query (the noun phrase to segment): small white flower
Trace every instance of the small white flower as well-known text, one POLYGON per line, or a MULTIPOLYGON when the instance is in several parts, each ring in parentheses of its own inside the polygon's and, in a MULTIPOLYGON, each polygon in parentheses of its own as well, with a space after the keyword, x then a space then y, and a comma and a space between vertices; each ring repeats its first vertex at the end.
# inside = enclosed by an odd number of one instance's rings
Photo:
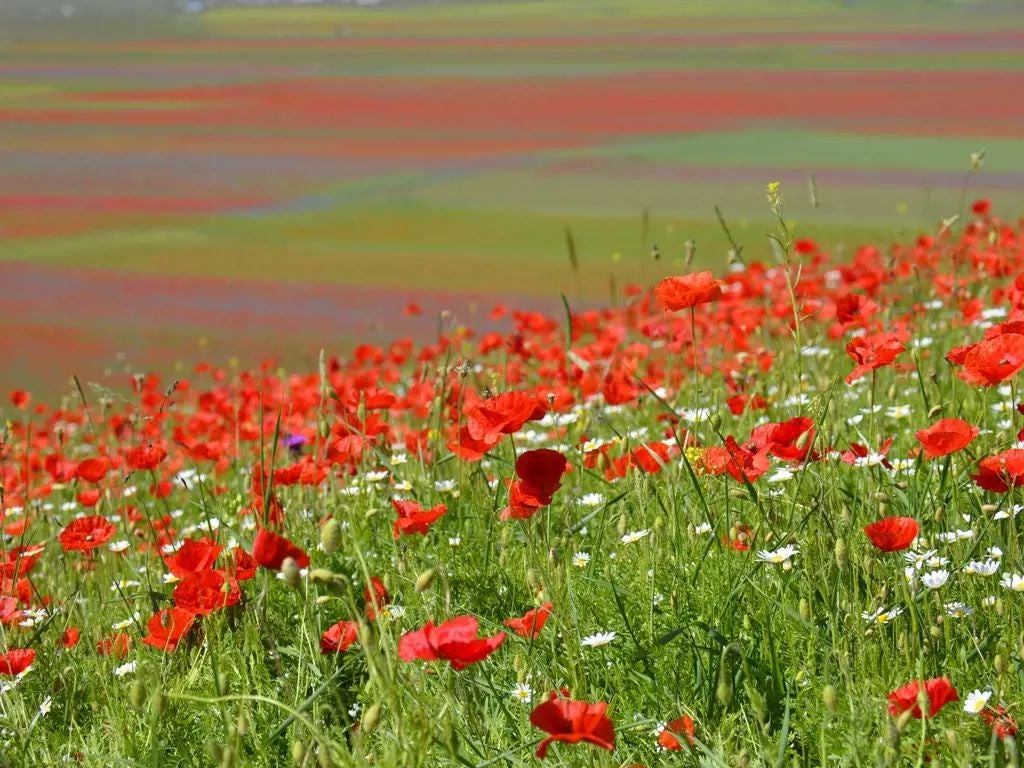
POLYGON ((404 464, 408 462, 408 455, 404 453, 395 453, 390 457, 389 462, 392 466, 399 466, 404 464))
POLYGON ((457 536, 447 538, 450 546, 455 547, 459 546, 461 543, 461 537, 457 536))
POLYGON ((354 718, 358 717, 361 709, 361 705, 359 702, 355 702, 348 710, 348 714, 350 718, 354 718))
POLYGON ((617 634, 614 630, 609 632, 597 633, 586 637, 581 640, 581 645, 588 647, 598 647, 606 645, 612 642, 616 638, 617 634))
POLYGON ((945 570, 930 571, 921 576, 921 580, 924 585, 930 589, 937 589, 943 586, 948 580, 949 576, 949 572, 945 570))
POLYGON ((946 603, 944 607, 946 614, 953 618, 965 618, 973 614, 973 609, 961 602, 955 601, 954 602, 946 603))
POLYGON ((132 617, 122 620, 111 625, 113 629, 118 630, 125 629, 130 627, 141 619, 141 615, 137 612, 132 617))
POLYGON ((118 540, 120 541, 109 542, 108 547, 111 552, 118 553, 122 552, 126 550, 130 547, 130 542, 126 540, 118 540))
POLYGON ((648 536, 650 532, 648 528, 636 531, 630 532, 621 537, 621 542, 624 544, 630 544, 640 540, 648 536))
POLYGON ((797 547, 793 545, 786 545, 773 551, 763 550, 758 551, 757 555, 757 559, 761 561, 776 564, 783 564, 799 551, 797 547))
POLYGON ((364 476, 365 480, 370 483, 377 483, 383 481, 388 477, 389 473, 387 470, 380 470, 378 471, 373 471, 367 472, 364 476))
POLYGON ((1024 592, 1024 575, 1017 573, 1006 573, 999 582, 1004 587, 1013 591, 1020 592, 1024 592))
POLYGON ((575 553, 572 558, 572 563, 575 567, 582 568, 586 567, 589 564, 591 557, 588 553, 580 551, 575 553))
POLYGON ((533 691, 530 685, 526 683, 518 683, 513 689, 510 694, 513 699, 522 703, 531 703, 533 696, 533 691))
POLYGON ((990 576, 996 573, 999 568, 999 562, 995 560, 990 559, 983 561, 971 561, 964 567, 964 572, 971 575, 990 576))
POLYGON ((137 663, 136 661, 131 661, 115 668, 112 673, 117 677, 123 677, 136 671, 137 663))
POLYGON ((992 607, 996 605, 997 599, 994 595, 989 595, 982 599, 982 604, 986 607, 992 607))
POLYGON ((596 507, 603 503, 605 498, 603 494, 595 492, 586 494, 579 499, 579 505, 586 507, 596 507))
POLYGON ((870 624, 874 624, 883 625, 888 623, 903 613, 902 607, 897 605, 887 610, 879 608, 872 612, 862 612, 862 618, 870 624))
POLYGON ((405 606, 397 605, 390 605, 382 608, 379 615, 387 620, 394 621, 404 616, 406 612, 405 606))
POLYGON ((767 478, 766 482, 774 484, 788 481, 795 477, 794 473, 790 470, 786 468, 780 468, 767 478))
POLYGON ((39 716, 41 717, 46 716, 50 712, 52 705, 52 699, 50 696, 46 696, 40 704, 39 709, 39 716))
POLYGON ((964 704, 964 712, 977 715, 982 712, 986 707, 992 695, 991 691, 975 690, 968 695, 964 704))

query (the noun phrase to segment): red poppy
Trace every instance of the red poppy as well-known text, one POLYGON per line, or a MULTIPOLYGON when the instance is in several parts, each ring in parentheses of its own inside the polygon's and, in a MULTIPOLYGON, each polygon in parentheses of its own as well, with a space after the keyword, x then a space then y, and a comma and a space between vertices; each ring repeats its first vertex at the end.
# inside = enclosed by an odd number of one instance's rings
POLYGON ((252 557, 262 566, 274 570, 280 570, 281 565, 287 557, 293 557, 301 569, 309 566, 309 555, 288 539, 265 528, 261 528, 256 535, 253 545, 252 557))
POLYGON ((676 311, 693 307, 719 299, 722 295, 721 284, 714 277, 710 270, 681 276, 666 277, 655 286, 654 292, 663 308, 669 311, 676 311))
POLYGON ((448 660, 454 669, 461 670, 469 664, 479 662, 486 658, 502 644, 506 636, 506 632, 500 632, 488 637, 477 638, 478 622, 476 618, 471 616, 461 616, 448 620, 437 627, 428 621, 421 629, 406 633, 399 639, 398 654, 403 661, 424 660, 448 660))
POLYGON ((353 621, 339 621, 324 632, 321 637, 320 644, 321 653, 324 654, 345 652, 356 639, 358 632, 358 623, 353 621))
POLYGON ((898 355, 905 351, 905 346, 896 333, 878 333, 876 334, 859 336, 850 341, 846 348, 847 355, 857 364, 853 371, 845 378, 846 383, 850 384, 870 372, 890 364, 895 360, 898 355))
POLYGON ((569 692, 562 690, 563 698, 557 691, 551 691, 549 700, 544 702, 534 709, 530 716, 531 725, 550 734, 541 741, 536 752, 536 756, 543 759, 552 743, 558 741, 575 744, 584 741, 608 750, 614 750, 615 736, 613 722, 606 716, 607 702, 590 703, 567 698, 569 692))
POLYGON ((364 589, 365 612, 368 620, 373 621, 381 609, 386 606, 391 602, 390 596, 380 577, 374 576, 370 580, 370 585, 364 589))
POLYGON ((116 656, 122 659, 126 657, 131 647, 131 638, 127 633, 119 632, 106 637, 97 642, 96 649, 97 653, 102 656, 116 656))
POLYGON ((116 527, 102 516, 98 515, 92 515, 73 520, 61 532, 58 537, 60 543, 65 551, 89 551, 101 546, 111 538, 116 531, 116 527))
POLYGON ((18 389, 10 392, 10 403, 16 408, 20 410, 25 410, 31 402, 31 394, 23 390, 18 389))
POLYGON ((129 469, 134 470, 154 470, 167 455, 166 450, 159 446, 149 446, 138 446, 129 450, 126 456, 126 462, 129 469))
POLYGON ((528 611, 521 617, 504 620, 504 625, 510 628, 519 635, 529 639, 536 639, 547 620, 553 607, 552 602, 546 602, 539 608, 528 611))
POLYGON ((0 656, 0 674, 8 676, 15 676, 22 673, 30 667, 36 658, 36 651, 33 649, 13 649, 0 656))
POLYGON ((482 401, 473 408, 468 415, 466 426, 469 434, 473 439, 496 444, 503 434, 512 434, 519 430, 527 421, 541 419, 547 411, 544 402, 537 396, 522 392, 507 392, 482 401))
POLYGON ((903 550, 909 547, 919 533, 919 524, 915 519, 907 517, 891 516, 865 526, 864 532, 875 546, 883 552, 890 552, 903 550))
POLYGON ((80 642, 80 630, 76 627, 72 626, 67 628, 62 634, 60 640, 60 645, 69 650, 75 647, 80 642))
POLYGON ((519 479, 510 485, 509 506, 501 513, 501 519, 506 520, 510 518, 523 519, 531 517, 542 507, 549 505, 561 484, 561 479, 568 466, 566 458, 558 452, 550 449, 540 449, 525 452, 516 460, 515 470, 519 479))
POLYGON ((142 643, 166 652, 174 651, 182 639, 192 627, 195 619, 191 611, 178 607, 166 608, 153 615, 147 624, 148 634, 142 638, 142 643))
POLYGON ((753 429, 748 445, 756 451, 766 446, 769 454, 788 461, 804 461, 814 442, 815 428, 813 420, 808 417, 796 417, 785 422, 763 424, 753 429))
POLYGON ((1017 735, 1018 729, 1016 722, 1008 713, 1005 707, 1001 706, 995 707, 988 707, 981 712, 980 716, 991 729, 997 738, 1004 739, 1015 737, 1017 735))
POLYGON ((439 504, 427 510, 423 509, 420 504, 412 501, 401 501, 393 498, 392 503, 398 515, 398 519, 393 523, 393 536, 396 540, 403 534, 417 534, 426 535, 430 525, 446 513, 448 508, 443 504, 439 504))
POLYGON ((979 487, 992 492, 1003 493, 1014 487, 1024 484, 1024 449, 1010 449, 994 456, 988 457, 979 461, 979 472, 971 477, 979 487))
POLYGON ((678 736, 683 736, 691 747, 695 745, 695 725, 690 715, 685 715, 668 723, 658 736, 658 744, 664 749, 671 751, 677 751, 682 749, 683 745, 678 736))
POLYGON ((979 434, 980 430, 964 421, 956 418, 941 419, 929 428, 916 432, 916 437, 921 444, 927 457, 932 458, 938 458, 963 449, 979 434))
POLYGON ((237 604, 242 596, 237 581, 220 570, 203 570, 188 575, 174 588, 173 597, 176 605, 198 615, 207 615, 216 610, 237 604))
MULTIPOLYGON (((912 681, 889 694, 888 698, 890 714, 897 716, 909 711, 914 718, 921 719, 923 715, 918 699, 920 690, 918 681, 912 681)), ((948 679, 943 676, 925 681, 924 689, 929 705, 929 718, 933 717, 948 703, 958 701, 959 697, 957 692, 948 679)))
POLYGON ((994 386, 1014 376, 1024 365, 1024 334, 1006 333, 980 342, 972 346, 963 358, 963 367, 959 375, 964 381, 977 386, 994 386))
POLYGON ((109 461, 104 457, 96 457, 84 460, 78 464, 75 473, 79 479, 94 483, 99 483, 106 475, 109 468, 109 461))
POLYGON ((22 618, 23 614, 19 607, 19 603, 18 598, 11 596, 2 596, 0 599, 0 623, 11 624, 18 621, 22 618))
POLYGON ((184 578, 195 572, 212 569, 214 562, 223 548, 209 537, 196 540, 188 538, 174 554, 164 559, 165 564, 173 575, 179 578, 184 578))
POLYGON ((236 547, 233 552, 233 558, 229 569, 233 576, 239 581, 244 581, 254 578, 260 564, 245 550, 241 547, 236 547))

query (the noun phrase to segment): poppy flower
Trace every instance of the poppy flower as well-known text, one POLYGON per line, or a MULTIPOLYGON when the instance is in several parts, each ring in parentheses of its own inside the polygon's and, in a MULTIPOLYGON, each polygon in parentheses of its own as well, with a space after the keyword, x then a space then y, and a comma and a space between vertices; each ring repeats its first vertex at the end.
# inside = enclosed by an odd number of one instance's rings
POLYGON ((898 334, 892 333, 878 333, 871 335, 865 335, 856 337, 847 344, 846 351, 849 357, 857 364, 853 371, 845 378, 846 383, 850 384, 872 371, 890 364, 906 349, 898 334))
POLYGON ((980 430, 964 421, 956 418, 941 419, 930 427, 916 432, 916 437, 921 444, 927 457, 932 458, 938 458, 963 449, 979 434, 980 430))
MULTIPOLYGON (((898 716, 909 710, 913 718, 920 719, 924 716, 918 700, 920 688, 918 681, 913 681, 888 694, 888 698, 890 715, 898 716)), ((958 693, 947 678, 940 677, 925 681, 924 689, 929 705, 928 717, 933 718, 946 704, 959 700, 958 693)))
POLYGON ((381 609, 386 606, 391 602, 390 596, 380 577, 374 576, 370 580, 370 585, 364 589, 365 612, 368 620, 373 621, 381 609))
POLYGON ((439 504, 427 510, 423 509, 420 504, 412 501, 401 501, 393 498, 392 503, 398 515, 398 519, 393 523, 393 536, 396 540, 403 534, 417 534, 426 535, 430 525, 446 513, 448 508, 443 504, 439 504))
POLYGON ((80 630, 76 627, 72 626, 67 628, 62 634, 59 642, 62 647, 69 650, 75 647, 80 642, 80 630))
POLYGON ((474 439, 494 444, 505 434, 512 434, 518 431, 527 421, 541 419, 546 413, 545 403, 537 396, 524 392, 514 391, 500 394, 480 402, 468 413, 466 426, 469 436, 474 439))
POLYGON ((191 611, 178 607, 163 609, 152 616, 147 624, 148 634, 142 638, 142 643, 166 652, 174 651, 182 639, 192 627, 195 619, 191 611))
POLYGON ((18 606, 18 598, 11 596, 2 596, 0 599, 0 623, 8 624, 12 624, 20 620, 23 615, 18 606))
POLYGON ((719 299, 722 295, 721 285, 709 270, 680 276, 669 277, 662 280, 655 286, 654 293, 663 308, 669 311, 676 311, 690 308, 719 299))
POLYGON ((339 621, 324 632, 321 637, 320 644, 321 653, 324 654, 344 652, 356 640, 358 631, 358 623, 353 621, 339 621))
POLYGON ((9 398, 12 405, 19 410, 25 410, 31 402, 31 394, 23 390, 18 389, 10 392, 9 398))
POLYGON ((29 668, 36 658, 36 651, 33 649, 13 649, 4 654, 0 655, 0 674, 8 676, 15 676, 20 674, 29 668))
POLYGON ((254 578, 260 564, 245 550, 241 547, 236 547, 233 551, 233 555, 232 562, 229 567, 231 574, 239 581, 244 581, 254 578))
POLYGON ((131 636, 124 632, 119 632, 103 638, 97 642, 96 649, 97 653, 102 656, 116 656, 122 659, 126 657, 131 647, 131 636))
POLYGON ((682 749, 683 745, 678 737, 683 736, 690 746, 695 746, 695 727, 692 719, 689 715, 685 715, 666 724, 665 728, 658 735, 658 744, 664 749, 671 751, 677 751, 682 749))
POLYGON ((1001 706, 995 707, 988 707, 979 714, 984 721, 992 730, 995 736, 1000 739, 1005 739, 1017 736, 1018 728, 1016 722, 1008 713, 1005 707, 1001 706))
POLYGON ((995 456, 987 457, 979 462, 978 473, 972 476, 975 483, 984 490, 999 493, 1003 493, 1014 487, 1024 484, 1024 449, 1009 449, 995 456))
POLYGON ((884 552, 900 551, 908 548, 917 536, 919 531, 919 524, 915 519, 907 517, 891 516, 865 526, 864 531, 875 547, 884 552))
POLYGON ((523 519, 532 517, 540 508, 548 505, 552 502, 554 494, 561 485, 561 479, 567 469, 568 463, 565 457, 558 452, 550 449, 539 449, 525 452, 516 461, 515 470, 519 479, 511 484, 508 507, 501 513, 501 519, 506 520, 510 518, 523 519))
POLYGON ((477 638, 478 622, 476 618, 471 616, 460 616, 449 620, 438 626, 428 621, 421 629, 406 633, 400 639, 398 645, 398 655, 403 661, 424 660, 444 660, 449 661, 453 669, 460 670, 470 664, 481 661, 489 656, 502 644, 506 637, 506 632, 500 632, 488 637, 477 638))
POLYGON ((109 467, 109 461, 104 457, 96 457, 84 460, 78 464, 75 473, 79 479, 94 483, 99 483, 107 474, 109 467))
POLYGON ((187 575, 174 589, 173 596, 176 606, 198 615, 207 615, 216 610, 237 604, 241 598, 241 592, 237 581, 220 570, 204 570, 187 575))
POLYGON ((62 530, 58 537, 59 542, 65 551, 89 551, 101 546, 109 540, 116 531, 116 527, 105 518, 98 514, 75 519, 62 530))
POLYGON ((502 623, 510 628, 517 634, 528 639, 536 639, 547 620, 553 607, 552 602, 546 602, 539 608, 527 611, 522 617, 507 619, 502 623))
POLYGON ((188 538, 174 554, 164 559, 165 564, 173 575, 179 578, 184 578, 195 572, 212 569, 214 563, 223 547, 211 539, 203 538, 197 540, 188 538))
POLYGON ((959 374, 960 378, 973 385, 990 387, 1012 378, 1024 365, 1024 334, 1008 333, 982 341, 970 348, 963 359, 963 367, 959 374))
POLYGON ((533 726, 550 734, 540 742, 536 753, 537 757, 543 759, 552 743, 556 741, 571 743, 587 742, 608 750, 614 750, 615 736, 613 722, 606 716, 607 702, 590 703, 568 699, 568 691, 562 691, 564 697, 555 691, 551 691, 549 700, 537 706, 531 714, 530 721, 533 726))
POLYGON ((129 450, 126 456, 126 463, 129 469, 133 470, 154 470, 163 460, 167 454, 166 450, 159 446, 151 446, 138 446, 129 450))
POLYGON ((280 570, 281 565, 286 558, 292 557, 301 568, 309 567, 309 555, 285 537, 275 533, 265 528, 261 528, 254 539, 252 555, 259 565, 274 570, 280 570))

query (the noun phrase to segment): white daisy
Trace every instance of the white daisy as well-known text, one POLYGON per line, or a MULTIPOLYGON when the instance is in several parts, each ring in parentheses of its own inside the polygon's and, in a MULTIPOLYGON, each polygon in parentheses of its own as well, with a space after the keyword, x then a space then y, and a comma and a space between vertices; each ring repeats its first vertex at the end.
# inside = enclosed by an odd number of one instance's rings
POLYGON ((131 661, 115 668, 112 672, 115 677, 123 677, 136 671, 137 663, 136 661, 131 661))
POLYGON ((948 580, 949 576, 949 572, 945 570, 938 570, 926 573, 921 576, 921 580, 924 585, 930 589, 937 589, 943 586, 948 580))
POLYGON ((595 492, 586 494, 579 499, 579 505, 586 507, 596 507, 603 503, 605 498, 603 494, 595 492))
POLYGON ((640 540, 648 536, 650 532, 648 528, 636 531, 630 532, 621 537, 621 542, 625 544, 630 544, 640 540))
POLYGON ((795 545, 786 545, 773 551, 763 550, 758 551, 757 556, 758 560, 765 562, 776 564, 783 564, 799 551, 795 545))
POLYGON ((614 630, 609 632, 597 633, 586 637, 581 640, 581 645, 588 647, 598 647, 606 645, 612 642, 616 638, 617 634, 614 630))
POLYGON ((589 564, 591 557, 588 553, 580 551, 574 554, 572 558, 572 564, 576 567, 581 568, 585 567, 589 564))
POLYGON ((958 601, 954 601, 945 604, 944 608, 947 615, 953 618, 965 618, 973 614, 973 609, 963 603, 958 601))
POLYGON ((967 696, 964 705, 964 712, 977 715, 985 709, 992 694, 991 691, 975 690, 967 696))
POLYGON ((1024 575, 1017 573, 1006 573, 999 582, 1005 588, 1018 592, 1024 592, 1024 575))
POLYGON ((533 689, 526 683, 518 683, 512 690, 510 695, 515 700, 525 704, 530 703, 533 697, 533 689))
POLYGON ((899 604, 887 610, 879 608, 872 612, 862 612, 862 618, 870 624, 885 625, 903 613, 903 609, 899 604))

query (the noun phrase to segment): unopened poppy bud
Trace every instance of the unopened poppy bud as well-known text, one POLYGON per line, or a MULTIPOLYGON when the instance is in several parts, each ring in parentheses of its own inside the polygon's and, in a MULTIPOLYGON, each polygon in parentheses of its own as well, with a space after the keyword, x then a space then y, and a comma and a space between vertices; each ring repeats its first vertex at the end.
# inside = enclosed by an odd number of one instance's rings
POLYGON ((140 678, 136 678, 131 688, 129 699, 131 704, 135 709, 142 710, 145 705, 148 692, 148 688, 145 681, 140 678))
POLYGON ((364 713, 361 723, 361 728, 364 733, 369 734, 373 732, 377 727, 380 721, 381 711, 381 707, 380 703, 373 703, 364 713))
POLYGON ((943 407, 940 403, 936 405, 931 407, 927 414, 928 419, 932 419, 943 411, 943 407))
POLYGON ((664 517, 659 515, 655 519, 653 523, 652 528, 655 532, 662 530, 665 524, 664 517))
POLYGON ((849 563, 848 550, 845 540, 841 538, 836 540, 834 547, 834 555, 837 566, 840 570, 845 570, 849 563))
POLYGON ((558 548, 557 547, 553 547, 548 550, 548 560, 553 566, 557 566, 560 564, 561 560, 558 548))
POLYGON ((332 554, 338 550, 340 546, 342 535, 341 524, 337 519, 332 517, 322 526, 320 534, 320 544, 321 550, 327 554, 332 554))
POLYGON ((767 718, 767 704, 764 697, 749 680, 744 682, 744 688, 746 696, 758 720, 763 723, 767 718))
POLYGON ((532 569, 527 569, 525 575, 527 584, 531 591, 536 591, 540 585, 536 572, 532 569))
POLYGON ((236 753, 233 747, 229 746, 223 749, 223 752, 220 763, 221 768, 232 768, 236 762, 236 753))
POLYGON ((944 520, 945 516, 945 508, 942 506, 937 506, 934 511, 933 516, 934 520, 940 523, 944 520))
POLYGON ((223 692, 227 690, 229 680, 227 674, 222 672, 217 675, 216 683, 217 683, 217 691, 223 692))
POLYGON ((988 514, 992 514, 999 510, 999 505, 988 503, 981 505, 980 509, 984 513, 988 514))
POLYGON ((319 768, 334 768, 335 764, 330 749, 330 745, 321 743, 318 748, 318 762, 319 768))
POLYGON ((358 630, 358 635, 359 643, 364 649, 370 646, 373 641, 373 633, 371 628, 366 622, 360 622, 358 630))
POLYGON ((822 690, 822 699, 824 704, 829 711, 834 713, 836 711, 838 703, 838 694, 836 688, 830 684, 826 684, 822 690))
POLYGON ((301 766, 305 761, 308 751, 307 746, 304 742, 297 740, 292 745, 291 752, 291 756, 294 763, 301 766))
MULTIPOLYGON (((901 739, 901 735, 899 722, 890 723, 886 734, 886 743, 889 748, 894 751, 898 751, 899 749, 901 739)), ((904 715, 910 715, 907 711, 904 715)))
POLYGON ((250 722, 248 718, 245 714, 240 714, 235 725, 236 732, 241 736, 245 736, 249 732, 250 726, 250 722))
POLYGON ((959 745, 959 740, 957 732, 952 729, 946 729, 944 734, 947 745, 949 746, 951 750, 957 750, 959 745))
POLYGON ((1008 667, 1006 659, 1002 654, 996 654, 993 660, 993 667, 998 677, 1001 676, 1007 671, 1008 667))
POLYGON ((716 412, 710 416, 709 421, 709 425, 714 432, 719 432, 721 428, 722 422, 722 415, 716 412))
POLYGON ((621 514, 618 519, 617 528, 618 535, 621 537, 627 533, 628 529, 628 522, 627 518, 625 514, 621 514))
POLYGON ((941 629, 937 626, 933 626, 929 628, 929 633, 932 638, 937 640, 941 638, 942 634, 941 629))
POLYGON ((414 588, 417 593, 420 593, 430 588, 436 575, 436 569, 430 568, 419 575, 415 582, 414 588))
POLYGON ((809 601, 805 598, 801 598, 799 602, 799 612, 801 619, 805 622, 809 622, 811 618, 811 609, 809 601))
POLYGON ((982 148, 981 150, 971 153, 970 158, 970 169, 972 170, 981 169, 987 150, 986 148, 982 148))
POLYGON ((329 422, 324 418, 320 418, 318 421, 318 432, 321 438, 325 440, 330 436, 331 430, 329 422))
POLYGON ((157 690, 150 698, 150 709, 151 713, 158 716, 163 714, 166 706, 166 700, 161 690, 157 690))
MULTIPOLYGON (((900 715, 896 722, 896 727, 898 731, 902 732, 913 717, 913 709, 909 709, 900 715)), ((926 711, 929 709, 929 705, 927 697, 927 693, 923 691, 920 692, 924 694, 924 709, 921 711, 926 711)), ((919 706, 921 706, 920 701, 921 697, 919 694, 919 706)))
POLYGON ((324 585, 331 584, 335 578, 335 574, 328 569, 318 568, 310 572, 309 575, 310 580, 315 584, 324 585))
POLYGON ((1001 617, 1004 615, 1005 610, 1005 606, 1003 602, 1002 598, 997 598, 994 607, 996 614, 1001 617))
POLYGON ((285 583, 289 586, 298 589, 301 585, 301 575, 299 566, 295 559, 291 557, 285 557, 281 564, 281 572, 283 575, 285 583))
POLYGON ((741 499, 745 499, 749 498, 747 491, 741 488, 730 488, 729 493, 732 498, 741 499))
POLYGON ((316 606, 321 606, 325 605, 333 599, 329 596, 325 595, 321 595, 316 597, 315 602, 314 600, 316 606))
POLYGON ((731 703, 733 696, 733 688, 731 683, 726 676, 721 675, 716 689, 716 697, 720 704, 726 707, 731 703))
POLYGON ((216 740, 208 739, 205 745, 205 750, 214 763, 221 763, 224 756, 224 751, 222 746, 216 740))

